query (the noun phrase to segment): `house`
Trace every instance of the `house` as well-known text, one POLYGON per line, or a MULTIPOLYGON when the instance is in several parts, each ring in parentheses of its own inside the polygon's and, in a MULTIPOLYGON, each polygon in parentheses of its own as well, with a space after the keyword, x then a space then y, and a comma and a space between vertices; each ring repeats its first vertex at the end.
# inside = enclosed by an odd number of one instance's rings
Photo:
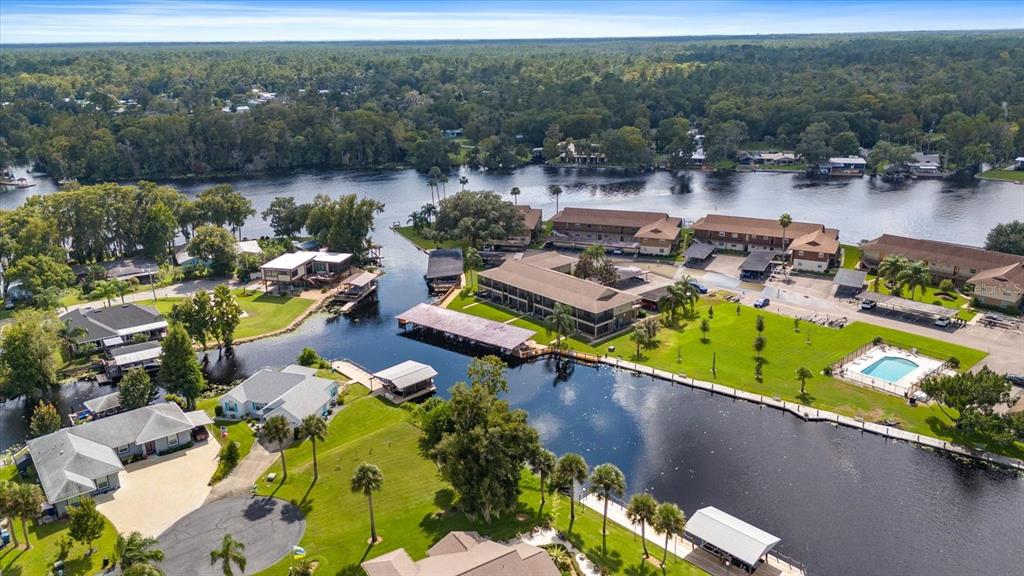
POLYGON ((76 352, 84 345, 94 345, 103 349, 119 346, 128 342, 135 342, 162 338, 168 324, 162 315, 151 307, 131 303, 101 308, 84 307, 70 311, 60 316, 60 321, 69 323, 72 327, 84 330, 85 334, 77 338, 75 346, 76 352))
POLYGON ((526 205, 515 206, 519 212, 523 214, 523 226, 520 232, 503 239, 491 239, 486 242, 498 250, 502 249, 511 250, 524 250, 532 243, 538 239, 541 234, 542 228, 542 210, 526 205))
POLYGON ((312 414, 327 416, 341 386, 338 381, 316 376, 316 368, 291 365, 281 369, 263 368, 222 396, 219 402, 222 417, 233 419, 253 418, 261 422, 273 416, 284 416, 292 427, 297 427, 303 418, 312 414))
POLYGON ((710 214, 696 221, 693 227, 695 238, 704 244, 720 249, 742 252, 754 252, 763 251, 785 256, 792 261, 794 269, 821 272, 838 264, 840 251, 839 232, 817 223, 793 222, 784 230, 777 220, 714 214, 710 214))
POLYGON ((236 242, 236 252, 240 254, 249 254, 259 256, 264 253, 257 240, 245 240, 236 242))
POLYGON ((1024 256, 1020 256, 966 245, 883 234, 879 237, 861 244, 861 262, 868 268, 875 268, 885 257, 893 254, 902 256, 912 261, 924 261, 928 267, 934 283, 947 278, 958 284, 966 282, 980 273, 994 269, 1002 268, 1024 261, 1024 256))
POLYGON ((607 155, 601 152, 599 144, 582 142, 578 143, 571 141, 563 141, 558 144, 559 153, 558 158, 562 163, 571 164, 582 164, 586 165, 603 164, 607 162, 607 155))
POLYGON ((465 131, 461 128, 457 128, 455 129, 447 129, 442 131, 444 138, 450 139, 461 138, 465 131))
POLYGON ((798 159, 797 155, 792 152, 759 152, 754 155, 755 164, 778 165, 791 165, 797 163, 798 159))
POLYGON ((542 548, 524 543, 507 545, 488 540, 476 532, 452 531, 427 551, 427 557, 419 561, 414 561, 405 550, 401 548, 366 561, 360 565, 368 576, 559 576, 560 572, 546 551, 542 548))
POLYGON ((1024 301, 1024 263, 1018 262, 1009 265, 983 271, 969 278, 966 283, 973 286, 973 295, 981 305, 995 308, 1008 309, 1019 309, 1024 301))
POLYGON ((436 249, 429 252, 427 269, 424 278, 431 293, 445 292, 451 288, 460 286, 464 265, 462 250, 458 248, 452 249, 436 249))
POLYGON ((826 164, 819 165, 819 169, 823 170, 827 169, 827 174, 833 176, 862 176, 866 170, 866 160, 858 156, 853 157, 831 157, 826 164))
POLYGON ((85 277, 93 266, 103 267, 106 279, 114 279, 127 280, 135 278, 141 283, 151 283, 153 275, 159 272, 159 265, 155 259, 147 257, 132 257, 90 264, 79 264, 72 266, 72 270, 79 280, 85 277))
POLYGON ((396 404, 428 395, 437 390, 433 380, 439 374, 431 366, 417 362, 409 360, 376 373, 371 376, 371 381, 380 385, 385 391, 385 396, 391 401, 396 404))
POLYGON ((612 334, 628 326, 635 320, 640 303, 638 296, 624 292, 531 263, 529 259, 517 260, 511 258, 498 267, 478 272, 478 281, 483 297, 510 309, 544 319, 551 314, 556 304, 563 304, 571 309, 577 332, 585 338, 593 339, 612 334))
POLYGON ((674 251, 682 228, 682 220, 664 213, 582 208, 565 208, 552 217, 552 243, 556 246, 571 248, 583 248, 587 246, 598 244, 610 249, 628 251, 634 254, 666 256, 674 251))
POLYGON ((48 504, 53 508, 58 516, 64 516, 68 505, 77 503, 82 496, 89 496, 116 490, 120 485, 118 475, 123 469, 123 462, 139 457, 146 458, 177 450, 189 445, 191 441, 190 433, 194 427, 212 424, 212 420, 203 411, 183 412, 177 404, 165 403, 135 409, 60 430, 28 441, 28 449, 48 504))
POLYGON ((921 178, 936 178, 942 176, 941 159, 941 155, 921 152, 916 152, 912 154, 912 160, 907 165, 912 175, 921 178))
POLYGON ((260 268, 266 291, 269 291, 271 283, 281 292, 292 288, 305 286, 312 287, 320 287, 333 281, 351 267, 352 254, 320 251, 298 251, 284 254, 264 264, 260 268))

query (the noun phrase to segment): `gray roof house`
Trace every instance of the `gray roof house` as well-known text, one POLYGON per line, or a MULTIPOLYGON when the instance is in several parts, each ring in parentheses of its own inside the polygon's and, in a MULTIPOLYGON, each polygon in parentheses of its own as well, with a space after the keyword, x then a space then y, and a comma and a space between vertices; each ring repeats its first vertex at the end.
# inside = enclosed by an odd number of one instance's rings
POLYGON ((147 457, 176 449, 191 441, 190 432, 194 427, 213 423, 208 415, 201 411, 184 413, 177 404, 168 403, 144 407, 60 430, 28 441, 28 449, 48 503, 61 515, 65 514, 67 504, 76 502, 80 497, 114 490, 120 486, 118 475, 123 469, 122 462, 133 457, 147 457))
POLYGON ((222 396, 220 401, 223 417, 240 419, 250 417, 263 421, 270 417, 280 415, 285 417, 293 427, 298 426, 302 419, 311 414, 327 415, 332 402, 338 394, 340 382, 316 376, 316 369, 295 365, 291 365, 281 369, 263 368, 222 396))
POLYGON ((151 307, 131 303, 101 308, 81 308, 69 311, 59 317, 62 322, 69 322, 73 326, 82 329, 87 333, 78 339, 78 345, 94 343, 105 348, 119 345, 133 339, 136 334, 144 334, 150 338, 158 337, 166 330, 168 323, 160 313, 151 307))

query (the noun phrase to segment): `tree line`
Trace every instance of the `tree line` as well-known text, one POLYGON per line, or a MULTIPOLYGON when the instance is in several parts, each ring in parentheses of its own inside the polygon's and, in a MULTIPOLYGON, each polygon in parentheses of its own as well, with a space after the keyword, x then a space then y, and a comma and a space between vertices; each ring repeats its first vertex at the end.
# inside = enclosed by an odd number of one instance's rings
POLYGON ((529 157, 531 147, 542 147, 550 157, 552 136, 599 143, 613 162, 629 165, 649 163, 652 148, 685 152, 693 144, 656 136, 672 118, 684 119, 706 136, 709 160, 724 158, 746 140, 792 149, 799 146, 814 156, 851 150, 854 143, 870 148, 880 141, 943 151, 955 166, 1006 159, 1022 147, 1024 43, 1019 32, 828 35, 763 38, 678 39, 548 42, 487 43, 455 44, 333 44, 13 48, 0 55, 0 89, 7 102, 1 115, 0 163, 33 161, 58 178, 123 179, 329 167, 413 166, 424 172, 436 165, 447 172, 459 148, 440 132, 458 128, 473 150, 471 161, 490 167, 510 167, 529 157), (255 89, 274 92, 277 97, 238 113, 255 89))

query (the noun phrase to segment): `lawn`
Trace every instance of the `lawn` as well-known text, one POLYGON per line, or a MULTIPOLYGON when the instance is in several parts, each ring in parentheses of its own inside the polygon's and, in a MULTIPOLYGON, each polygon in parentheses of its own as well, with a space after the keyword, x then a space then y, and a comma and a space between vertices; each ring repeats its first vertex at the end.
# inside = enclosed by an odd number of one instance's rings
MULTIPOLYGON (((256 291, 244 292, 240 289, 233 291, 240 306, 247 315, 241 319, 235 334, 236 340, 264 335, 285 328, 314 304, 313 300, 304 298, 272 295, 256 291)), ((164 315, 170 314, 173 305, 182 301, 183 297, 167 297, 152 301, 142 302, 153 306, 164 315)))
MULTIPOLYGON (((968 321, 976 315, 976 311, 963 307, 970 302, 968 298, 957 292, 942 293, 952 295, 952 300, 947 296, 940 295, 940 290, 934 286, 928 286, 923 289, 917 288, 912 295, 904 291, 904 297, 910 296, 911 300, 937 305, 958 310, 958 318, 968 321)), ((888 295, 891 291, 881 279, 877 284, 877 290, 874 281, 875 276, 869 275, 865 278, 868 285, 868 292, 863 293, 865 298, 870 298, 870 292, 875 292, 888 295)))
POLYGON ((1024 170, 990 170, 980 174, 979 177, 985 179, 1024 183, 1024 170))
POLYGON ((462 248, 464 251, 469 245, 468 241, 464 239, 452 240, 447 240, 439 242, 425 238, 411 226, 393 228, 396 232, 404 237, 420 248, 427 251, 439 248, 462 248))
MULTIPOLYGON (((542 523, 536 478, 524 473, 523 492, 518 512, 524 520, 520 521, 513 514, 486 524, 471 521, 451 508, 453 492, 438 476, 436 466, 419 454, 418 443, 421 433, 406 410, 392 407, 374 396, 354 400, 331 421, 327 440, 318 446, 320 478, 313 484, 310 442, 303 442, 286 450, 289 475, 283 482, 261 485, 259 491, 296 502, 306 512, 307 530, 300 544, 325 574, 362 575, 359 562, 404 547, 414 559, 425 557, 427 549, 451 530, 476 530, 497 540, 506 539, 542 523), (378 534, 384 541, 373 547, 368 546, 369 522, 365 497, 350 492, 349 482, 356 465, 365 461, 378 465, 384 476, 383 490, 374 497, 378 534)), ((607 556, 593 554, 600 549, 600 516, 589 510, 578 517, 574 527, 574 538, 596 560, 604 558, 612 574, 652 574, 658 572, 640 560, 640 542, 621 526, 610 529, 607 556)), ((553 496, 545 508, 560 529, 568 529, 568 503, 553 496)), ((670 562, 666 574, 679 575, 704 574, 692 566, 677 559, 670 562)), ((286 572, 291 559, 286 558, 261 574, 277 576, 286 572)), ((277 464, 270 469, 281 477, 281 466, 277 464)))
POLYGON ((801 172, 805 171, 807 167, 805 163, 795 163, 797 164, 785 165, 778 165, 766 164, 756 165, 753 171, 773 171, 796 172, 801 172))
POLYGON ((862 250, 857 246, 846 244, 841 245, 843 255, 842 268, 851 269, 855 269, 860 261, 862 254, 862 250))
POLYGON ((210 417, 216 420, 211 428, 211 433, 223 447, 230 441, 236 441, 239 445, 240 460, 246 457, 250 451, 255 440, 255 433, 249 425, 243 420, 228 420, 215 418, 215 408, 218 404, 220 398, 207 398, 197 402, 197 408, 205 411, 210 417), (220 431, 222 427, 227 429, 227 436, 222 436, 220 431))
MULTIPOLYGON (((546 344, 553 342, 555 338, 554 333, 549 334, 543 323, 532 317, 515 314, 499 308, 483 300, 478 301, 475 296, 466 296, 459 294, 449 304, 447 308, 495 321, 504 323, 534 331, 535 335, 534 340, 539 343, 546 344)), ((573 338, 568 338, 568 348, 590 353, 599 353, 596 349, 583 341, 573 338)))
MULTIPOLYGON (((33 547, 28 550, 8 546, 0 550, 0 572, 5 576, 33 576, 49 574, 51 566, 58 556, 60 540, 67 535, 67 521, 57 521, 42 525, 29 524, 29 539, 33 547)), ((100 573, 103 559, 112 557, 117 533, 109 522, 105 520, 105 526, 102 536, 92 544, 96 551, 90 556, 86 555, 87 549, 84 544, 74 543, 65 562, 64 575, 69 576, 81 576, 100 573)), ((14 479, 15 468, 10 466, 0 470, 0 479, 14 479)), ((24 545, 21 521, 14 521, 12 529, 16 530, 19 543, 24 545)))

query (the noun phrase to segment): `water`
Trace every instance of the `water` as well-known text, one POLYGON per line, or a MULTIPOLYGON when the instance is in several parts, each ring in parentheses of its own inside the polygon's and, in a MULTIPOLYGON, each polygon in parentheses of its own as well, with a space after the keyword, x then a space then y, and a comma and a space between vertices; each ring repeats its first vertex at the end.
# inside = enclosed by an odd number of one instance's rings
MULTIPOLYGON (((578 451, 592 464, 614 462, 625 471, 632 492, 649 488, 659 498, 678 502, 689 515, 703 505, 715 505, 783 538, 781 552, 807 563, 814 575, 1017 573, 1024 562, 1024 482, 1019 477, 852 430, 807 423, 782 413, 611 370, 579 367, 561 382, 544 362, 512 367, 510 403, 526 409, 548 448, 556 452, 578 451)), ((554 213, 554 199, 546 192, 549 183, 563 186, 560 206, 592 206, 665 211, 694 220, 710 210, 750 216, 790 212, 795 219, 817 221, 840 228, 843 240, 853 242, 885 232, 979 244, 992 225, 1024 215, 1024 187, 986 181, 964 188, 929 180, 898 188, 866 179, 814 184, 789 174, 742 174, 720 177, 698 173, 680 177, 665 173, 637 175, 550 169, 534 166, 510 174, 468 173, 472 189, 523 190, 518 200, 554 213)), ((373 237, 384 245, 386 272, 380 283, 380 303, 349 319, 315 315, 291 334, 239 346, 232 358, 211 356, 211 377, 223 381, 245 376, 264 366, 290 364, 305 345, 330 358, 349 357, 374 371, 411 358, 436 367, 440 394, 464 376, 472 350, 454 351, 400 335, 394 316, 428 297, 422 278, 427 256, 386 228, 430 200, 425 178, 411 171, 379 173, 316 173, 231 181, 261 212, 276 195, 291 195, 304 202, 319 194, 359 193, 387 203, 373 237)), ((0 448, 24 436, 23 410, 16 401, 0 407, 0 448)), ((62 413, 101 391, 86 383, 63 389, 62 413)), ((259 218, 250 220, 243 233, 252 238, 271 231, 259 218)), ((179 187, 193 195, 210 183, 185 183, 179 187)), ((21 190, 3 200, 26 197, 21 190)), ((460 187, 449 182, 449 194, 460 187)))
POLYGON ((907 359, 896 357, 885 357, 878 360, 862 370, 861 373, 870 376, 875 377, 890 382, 896 382, 917 368, 917 364, 907 359))

